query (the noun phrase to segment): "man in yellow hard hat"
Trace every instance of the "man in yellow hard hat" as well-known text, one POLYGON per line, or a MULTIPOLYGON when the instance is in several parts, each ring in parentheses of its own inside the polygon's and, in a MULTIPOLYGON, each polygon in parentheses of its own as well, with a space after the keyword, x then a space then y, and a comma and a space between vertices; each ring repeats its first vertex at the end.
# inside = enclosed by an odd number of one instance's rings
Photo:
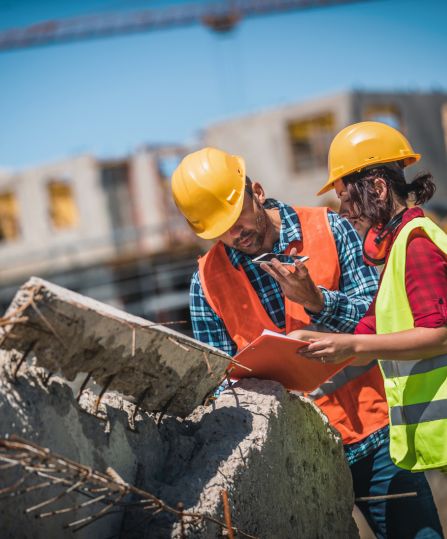
MULTIPOLYGON (((362 244, 352 225, 327 208, 310 208, 294 207, 267 197, 260 183, 248 179, 243 159, 215 148, 204 148, 186 156, 174 172, 172 178, 172 190, 175 203, 192 229, 199 237, 214 240, 214 245, 199 261, 199 269, 192 277, 190 295, 190 310, 194 334, 197 339, 233 355, 255 339, 266 328, 286 333, 313 324, 334 332, 352 332, 368 308, 377 289, 378 279, 376 270, 365 265, 362 258, 362 244), (265 252, 298 254, 310 256, 307 263, 296 262, 293 273, 274 259, 270 266, 253 263, 253 257, 265 252)), ((362 367, 347 367, 310 395, 325 413, 342 437, 348 462, 354 475, 359 462, 368 464, 374 451, 388 444, 388 411, 381 374, 376 361, 362 367)), ((373 527, 379 536, 390 510, 389 504, 369 512, 373 527)), ((371 474, 370 483, 376 479, 371 474)))

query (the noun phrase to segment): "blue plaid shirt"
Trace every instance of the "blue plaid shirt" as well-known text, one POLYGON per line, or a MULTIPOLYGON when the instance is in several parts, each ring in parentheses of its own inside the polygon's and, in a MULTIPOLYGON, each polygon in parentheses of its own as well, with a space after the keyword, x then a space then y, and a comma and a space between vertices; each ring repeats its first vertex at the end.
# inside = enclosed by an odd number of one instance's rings
MULTIPOLYGON (((375 269, 364 264, 362 257, 362 245, 358 234, 349 222, 334 212, 329 212, 328 217, 338 252, 341 272, 339 290, 333 291, 320 287, 324 298, 324 308, 317 314, 309 313, 312 323, 322 325, 332 332, 352 332, 370 305, 378 287, 378 275, 375 269)), ((190 292, 190 309, 193 331, 196 339, 218 348, 233 356, 237 352, 237 347, 228 334, 223 322, 214 312, 206 301, 197 270, 192 277, 190 292)), ((267 313, 280 330, 285 328, 284 296, 278 283, 258 266, 252 262, 252 257, 232 248, 226 247, 227 254, 234 267, 242 266, 267 313)), ((281 227, 278 241, 273 245, 272 253, 283 253, 291 242, 302 239, 301 225, 294 208, 269 198, 264 204, 265 208, 278 208, 281 216, 281 227)))
MULTIPOLYGON (((378 287, 378 275, 376 269, 365 265, 362 256, 362 243, 356 231, 348 221, 333 212, 328 212, 328 219, 336 244, 341 272, 339 286, 339 290, 333 291, 320 286, 324 299, 324 308, 317 314, 309 313, 312 323, 325 326, 329 330, 335 332, 352 332, 370 305, 378 287)), ((197 270, 192 277, 190 291, 190 311, 194 335, 196 339, 220 349, 231 355, 236 353, 237 347, 229 335, 222 320, 214 313, 205 298, 197 270)), ((285 329, 285 320, 284 297, 279 284, 256 264, 252 262, 252 257, 232 248, 225 246, 229 259, 235 268, 241 266, 245 271, 264 308, 278 329, 285 329)), ((294 208, 273 199, 267 199, 263 208, 279 208, 281 223, 279 238, 271 250, 275 253, 283 253, 291 242, 302 239, 301 225, 294 208)))

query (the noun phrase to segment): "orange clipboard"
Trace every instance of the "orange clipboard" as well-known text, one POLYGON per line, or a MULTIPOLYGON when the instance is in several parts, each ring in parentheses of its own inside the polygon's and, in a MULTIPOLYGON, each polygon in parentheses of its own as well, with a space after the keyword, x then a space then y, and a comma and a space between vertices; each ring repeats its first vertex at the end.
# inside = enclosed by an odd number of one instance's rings
POLYGON ((260 336, 234 356, 235 361, 251 369, 251 372, 239 366, 233 366, 230 374, 231 378, 239 379, 248 377, 273 380, 280 382, 286 389, 307 392, 313 391, 352 361, 351 359, 339 364, 326 364, 307 359, 299 355, 298 350, 309 343, 305 341, 290 338, 285 335, 268 332, 260 336))

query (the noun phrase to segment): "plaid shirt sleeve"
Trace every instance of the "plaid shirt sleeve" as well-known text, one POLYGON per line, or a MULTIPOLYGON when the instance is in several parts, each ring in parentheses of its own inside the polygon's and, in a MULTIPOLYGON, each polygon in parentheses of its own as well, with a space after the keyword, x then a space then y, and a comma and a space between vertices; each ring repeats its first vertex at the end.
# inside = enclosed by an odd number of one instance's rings
POLYGON ((332 291, 321 287, 324 299, 324 307, 317 315, 310 313, 313 324, 322 324, 332 331, 343 332, 353 332, 360 319, 364 316, 377 291, 378 285, 378 274, 375 268, 366 265, 363 260, 362 253, 362 244, 360 238, 354 228, 346 219, 342 218, 336 213, 330 212, 328 215, 329 221, 334 237, 338 253, 341 273, 339 291, 332 291))
POLYGON ((192 275, 190 290, 190 313, 194 337, 200 341, 215 347, 227 353, 232 356, 236 353, 237 347, 230 337, 222 321, 214 312, 209 305, 205 297, 199 277, 198 270, 192 275))

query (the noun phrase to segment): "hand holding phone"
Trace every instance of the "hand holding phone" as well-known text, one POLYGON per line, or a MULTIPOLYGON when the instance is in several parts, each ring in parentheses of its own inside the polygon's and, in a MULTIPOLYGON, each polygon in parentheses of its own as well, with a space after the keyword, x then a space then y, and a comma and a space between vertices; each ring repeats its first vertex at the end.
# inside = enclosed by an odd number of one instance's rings
POLYGON ((309 258, 308 256, 290 255, 273 253, 265 253, 260 255, 252 260, 255 264, 267 263, 265 264, 272 264, 272 259, 276 259, 282 264, 291 266, 295 265, 295 261, 298 260, 301 262, 306 262, 309 258))

